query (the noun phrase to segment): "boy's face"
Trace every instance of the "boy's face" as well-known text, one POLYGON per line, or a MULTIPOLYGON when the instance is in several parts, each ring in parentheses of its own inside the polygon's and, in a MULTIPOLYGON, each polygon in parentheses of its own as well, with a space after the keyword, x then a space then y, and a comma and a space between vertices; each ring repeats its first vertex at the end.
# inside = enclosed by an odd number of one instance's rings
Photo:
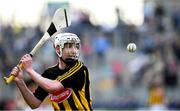
POLYGON ((62 50, 62 57, 64 60, 68 58, 75 59, 75 60, 78 59, 77 55, 78 55, 80 47, 80 44, 78 43, 66 43, 65 42, 64 47, 62 50))

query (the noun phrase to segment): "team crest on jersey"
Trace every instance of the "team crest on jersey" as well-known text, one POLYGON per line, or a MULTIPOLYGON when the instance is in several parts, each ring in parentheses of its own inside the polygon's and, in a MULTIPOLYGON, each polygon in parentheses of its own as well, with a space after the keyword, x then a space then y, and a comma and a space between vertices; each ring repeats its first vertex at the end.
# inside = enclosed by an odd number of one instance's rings
POLYGON ((49 94, 50 100, 53 102, 61 103, 69 98, 72 93, 72 89, 70 88, 65 88, 64 90, 58 91, 52 94, 49 94))

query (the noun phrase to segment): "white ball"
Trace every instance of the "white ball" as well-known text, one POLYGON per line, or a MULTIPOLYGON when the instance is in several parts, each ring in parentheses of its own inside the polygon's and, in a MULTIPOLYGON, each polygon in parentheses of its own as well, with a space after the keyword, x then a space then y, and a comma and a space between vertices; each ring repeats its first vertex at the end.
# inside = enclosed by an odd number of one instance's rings
POLYGON ((127 50, 130 52, 135 52, 137 47, 136 48, 136 44, 134 43, 129 43, 127 46, 127 50))

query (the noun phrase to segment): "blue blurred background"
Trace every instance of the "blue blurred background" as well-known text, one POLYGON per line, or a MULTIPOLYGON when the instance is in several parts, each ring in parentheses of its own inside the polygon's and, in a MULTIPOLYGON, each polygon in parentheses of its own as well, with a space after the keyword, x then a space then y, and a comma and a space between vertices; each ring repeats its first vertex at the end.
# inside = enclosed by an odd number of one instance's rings
MULTIPOLYGON (((56 9, 61 7, 68 9, 71 17, 71 26, 67 29, 62 29, 66 32, 72 32, 77 34, 81 40, 81 59, 89 69, 91 80, 93 105, 94 109, 109 110, 173 110, 180 110, 180 98, 179 94, 180 90, 180 10, 180 0, 105 0, 92 1, 82 0, 32 0, 18 0, 14 1, 8 0, 0 0, 0 77, 7 76, 15 65, 16 66, 23 54, 29 53, 42 36, 49 24, 56 9), (133 53, 129 53, 126 49, 127 46, 131 41, 137 45, 137 51, 133 53)), ((27 111, 31 110, 24 101, 14 83, 13 83, 6 87, 1 78, 0 82, 0 110, 22 110, 27 111)), ((56 63, 57 57, 54 51, 52 42, 48 41, 33 59, 33 67, 40 73, 51 65, 56 63)), ((29 88, 33 91, 37 86, 34 82, 30 80, 29 76, 25 75, 24 77, 29 88)), ((47 99, 38 110, 52 110, 49 100, 47 99)))

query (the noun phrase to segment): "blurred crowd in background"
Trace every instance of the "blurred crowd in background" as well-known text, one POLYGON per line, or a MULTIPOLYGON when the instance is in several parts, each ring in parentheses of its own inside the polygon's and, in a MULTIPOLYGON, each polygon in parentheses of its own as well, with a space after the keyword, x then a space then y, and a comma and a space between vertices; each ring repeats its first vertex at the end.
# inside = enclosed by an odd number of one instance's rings
MULTIPOLYGON (((89 18, 90 15, 82 10, 77 10, 76 15, 78 19, 72 22, 70 27, 64 31, 76 33, 80 37, 82 45, 81 46, 81 60, 89 67, 91 79, 93 105, 94 109, 130 109, 134 110, 149 109, 159 109, 163 110, 167 109, 180 110, 180 98, 179 94, 180 90, 180 2, 177 0, 173 8, 158 2, 153 4, 147 1, 144 2, 144 21, 142 25, 138 26, 131 24, 127 24, 121 20, 120 10, 117 8, 114 9, 118 22, 117 26, 115 28, 111 28, 101 25, 93 25, 89 18), (133 53, 127 52, 126 47, 130 42, 134 42, 137 46, 137 51, 133 53)), ((9 24, 4 25, 0 23, 0 76, 7 76, 15 65, 16 66, 22 55, 31 51, 31 50, 42 36, 44 32, 39 25, 34 27, 20 27, 9 24)), ((17 109, 29 110, 23 100, 14 83, 8 86, 6 86, 0 79, 0 110, 17 109)), ((40 73, 49 66, 55 64, 57 57, 53 49, 53 45, 51 41, 48 41, 33 59, 33 67, 40 73)), ((29 87, 32 91, 36 88, 36 84, 25 74, 25 79, 29 87)), ((42 108, 47 108, 48 100, 43 103, 42 108)))

